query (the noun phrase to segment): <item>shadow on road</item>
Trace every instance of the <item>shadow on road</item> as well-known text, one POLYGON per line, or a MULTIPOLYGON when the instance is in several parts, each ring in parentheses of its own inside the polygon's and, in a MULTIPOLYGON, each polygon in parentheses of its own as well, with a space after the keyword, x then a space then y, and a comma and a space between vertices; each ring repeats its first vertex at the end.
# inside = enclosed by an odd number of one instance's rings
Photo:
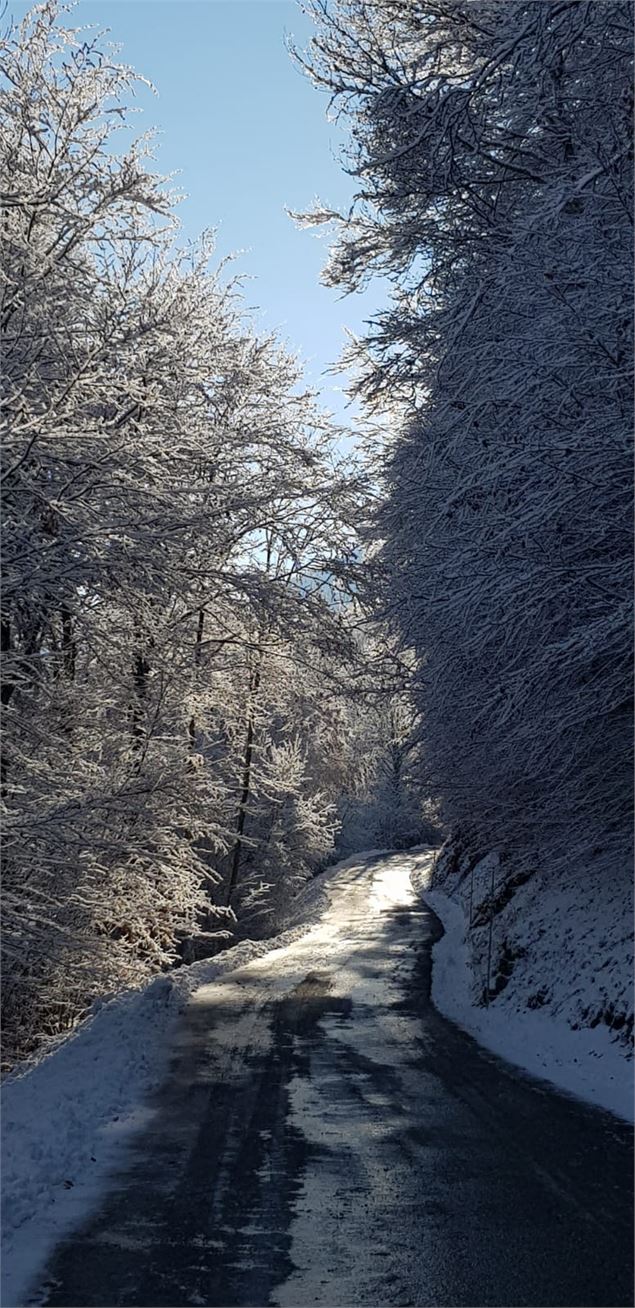
POLYGON ((53 1305, 207 1305, 326 1304, 515 1305, 632 1305, 631 1234, 632 1194, 631 1131, 608 1114, 587 1107, 508 1067, 439 1015, 430 1002, 431 946, 443 929, 431 911, 411 901, 375 913, 371 930, 364 903, 347 923, 346 955, 334 948, 289 989, 276 993, 261 962, 256 990, 250 968, 234 974, 189 1009, 169 1078, 154 1099, 151 1124, 137 1138, 100 1211, 56 1251, 35 1302, 53 1305))

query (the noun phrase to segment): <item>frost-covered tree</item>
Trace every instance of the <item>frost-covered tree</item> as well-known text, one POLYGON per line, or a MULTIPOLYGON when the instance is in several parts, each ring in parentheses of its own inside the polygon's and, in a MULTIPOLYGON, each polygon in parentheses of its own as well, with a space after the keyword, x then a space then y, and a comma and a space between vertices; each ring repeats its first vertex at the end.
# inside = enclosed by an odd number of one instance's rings
POLYGON ((299 728, 299 713, 320 723, 320 670, 350 646, 345 608, 339 597, 352 551, 361 480, 334 455, 334 431, 302 384, 299 366, 272 338, 261 337, 249 326, 235 282, 210 268, 212 239, 181 249, 170 191, 152 169, 148 140, 131 141, 127 106, 135 79, 96 38, 64 28, 56 3, 45 3, 4 39, 0 147, 5 185, 2 256, 3 386, 3 884, 5 1051, 9 1060, 74 1019, 96 995, 133 983, 193 952, 213 949, 235 926, 246 899, 241 888, 243 850, 258 850, 259 908, 271 920, 332 843, 331 798, 320 799, 323 755, 299 728), (302 667, 310 668, 300 708, 302 667))
POLYGON ((383 611, 416 659, 412 690, 419 714, 422 782, 440 799, 447 822, 462 826, 476 845, 508 847, 518 859, 556 861, 600 851, 609 870, 625 858, 630 840, 631 667, 632 103, 632 6, 567 0, 561 4, 448 0, 379 0, 308 4, 318 28, 307 60, 312 75, 351 127, 348 165, 357 181, 356 202, 345 216, 318 207, 308 220, 334 223, 336 239, 326 274, 327 282, 353 290, 378 273, 392 282, 392 301, 350 355, 357 368, 357 389, 389 428, 381 463, 387 498, 376 523, 382 543, 383 611))
POLYGON ((404 849, 417 844, 437 844, 439 834, 437 813, 422 784, 415 715, 408 695, 393 686, 348 708, 348 731, 346 740, 348 764, 339 789, 338 804, 341 827, 338 845, 344 855, 364 848, 404 849))

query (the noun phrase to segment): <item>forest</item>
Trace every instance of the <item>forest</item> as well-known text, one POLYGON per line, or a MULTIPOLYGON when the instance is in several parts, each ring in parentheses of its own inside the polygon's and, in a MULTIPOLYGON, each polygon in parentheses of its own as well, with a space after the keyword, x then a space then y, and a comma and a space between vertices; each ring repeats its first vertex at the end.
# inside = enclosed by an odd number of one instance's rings
POLYGON ((518 874, 539 864, 554 878, 592 855, 595 877, 609 880, 630 861, 632 748, 632 4, 535 0, 306 0, 315 31, 309 49, 290 52, 347 134, 343 162, 356 191, 348 213, 317 205, 294 221, 328 228, 331 243, 324 284, 350 294, 381 277, 391 296, 347 354, 351 393, 364 412, 365 436, 352 448, 284 345, 255 327, 238 266, 216 259, 213 232, 184 244, 173 183, 156 172, 151 135, 136 137, 130 109, 137 74, 115 60, 100 35, 77 30, 56 0, 48 0, 2 37, 2 178, 3 605, 2 616, 3 999, 6 1067, 72 1027, 95 1001, 238 941, 275 933, 298 892, 318 871, 355 850, 447 841, 475 856, 496 847, 518 874))

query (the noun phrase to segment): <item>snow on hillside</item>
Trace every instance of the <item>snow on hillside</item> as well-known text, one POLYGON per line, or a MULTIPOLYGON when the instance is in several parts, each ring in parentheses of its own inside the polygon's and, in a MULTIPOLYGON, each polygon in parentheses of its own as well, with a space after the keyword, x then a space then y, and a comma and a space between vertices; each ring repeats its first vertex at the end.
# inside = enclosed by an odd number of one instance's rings
POLYGON ((150 1110, 143 1102, 161 1082, 168 1065, 176 1022, 191 995, 200 987, 270 951, 303 936, 327 902, 326 886, 336 872, 359 861, 354 856, 314 879, 290 906, 284 933, 263 941, 245 941, 210 960, 202 961, 158 977, 142 989, 127 992, 94 1008, 90 1016, 68 1037, 35 1062, 17 1069, 2 1087, 2 1304, 7 1308, 20 1304, 31 1276, 60 1237, 84 1219, 103 1193, 110 1172, 117 1166, 131 1134, 147 1121, 150 1110))
POLYGON ((503 867, 495 850, 477 861, 465 854, 460 860, 448 845, 439 854, 430 881, 429 860, 423 855, 413 877, 414 884, 441 920, 446 932, 434 949, 432 998, 439 1009, 495 1052, 565 1090, 632 1121, 633 1117, 633 945, 632 884, 626 874, 609 881, 594 874, 593 865, 572 867, 569 875, 552 878, 538 870, 526 879, 503 867), (485 1003, 488 972, 490 915, 492 923, 489 1005, 485 1003))

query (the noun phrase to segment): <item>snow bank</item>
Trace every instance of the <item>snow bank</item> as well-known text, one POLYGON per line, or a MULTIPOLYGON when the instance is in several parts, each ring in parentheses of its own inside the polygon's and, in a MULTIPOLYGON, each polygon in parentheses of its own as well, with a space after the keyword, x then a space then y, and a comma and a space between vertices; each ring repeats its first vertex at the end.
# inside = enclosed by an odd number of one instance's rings
POLYGON ((167 1070, 173 1033, 182 1010, 194 992, 218 977, 303 936, 327 903, 327 883, 343 867, 359 861, 359 856, 329 869, 310 883, 290 908, 287 931, 265 941, 245 941, 211 960, 205 960, 158 977, 141 990, 127 992, 100 1006, 66 1039, 35 1063, 19 1069, 2 1085, 1 1099, 3 1220, 2 1304, 7 1308, 23 1303, 28 1284, 56 1242, 85 1217, 103 1194, 110 1172, 117 1167, 132 1133, 145 1123, 151 1113, 143 1101, 159 1086, 167 1070))
POLYGON ((445 934, 434 948, 432 996, 438 1009, 499 1055, 568 1092, 632 1121, 634 1116, 632 1051, 629 1034, 632 1030, 633 996, 633 943, 630 882, 625 877, 608 884, 594 877, 592 868, 571 870, 571 875, 552 880, 537 873, 518 884, 503 872, 494 850, 471 867, 467 857, 456 866, 442 853, 430 886, 430 861, 422 857, 412 877, 416 888, 443 923, 445 934), (489 1005, 485 1006, 492 876, 494 893, 489 1005))

